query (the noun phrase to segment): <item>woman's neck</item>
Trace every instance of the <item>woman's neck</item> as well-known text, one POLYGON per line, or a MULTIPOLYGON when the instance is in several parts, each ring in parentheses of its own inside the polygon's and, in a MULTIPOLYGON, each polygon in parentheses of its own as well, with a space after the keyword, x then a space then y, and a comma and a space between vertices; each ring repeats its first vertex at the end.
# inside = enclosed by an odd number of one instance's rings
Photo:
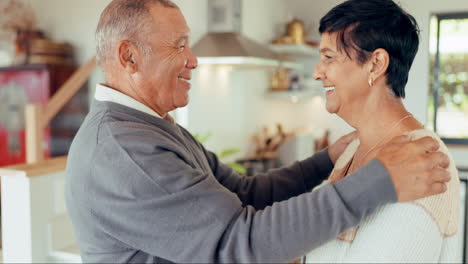
POLYGON ((373 99, 370 95, 365 102, 361 102, 360 111, 351 111, 353 114, 343 118, 359 132, 360 145, 356 153, 355 158, 363 160, 357 162, 361 165, 364 164, 374 156, 376 150, 394 137, 413 130, 419 129, 423 127, 405 108, 401 99, 390 96, 378 96, 373 99))

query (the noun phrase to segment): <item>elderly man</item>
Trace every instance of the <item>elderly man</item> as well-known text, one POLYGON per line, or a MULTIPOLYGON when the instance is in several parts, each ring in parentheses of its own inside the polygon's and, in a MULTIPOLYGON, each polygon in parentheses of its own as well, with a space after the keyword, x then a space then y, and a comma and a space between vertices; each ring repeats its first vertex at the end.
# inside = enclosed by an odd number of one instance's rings
POLYGON ((387 144, 369 164, 354 174, 334 184, 328 185, 313 192, 308 192, 328 176, 336 159, 354 136, 344 137, 326 151, 291 166, 248 178, 237 175, 194 139, 186 130, 174 123, 167 112, 187 105, 192 70, 197 67, 197 60, 189 48, 189 29, 183 16, 177 6, 169 0, 113 0, 103 12, 96 32, 98 60, 107 78, 107 84, 98 85, 91 109, 72 145, 67 166, 66 199, 84 262, 204 263, 269 262, 283 262, 291 260, 326 242, 351 227, 355 226, 379 206, 390 202, 407 201, 443 192, 449 173, 439 167, 448 167, 447 157, 435 151, 438 147, 436 142, 428 138, 409 143, 407 138, 398 138, 387 144))

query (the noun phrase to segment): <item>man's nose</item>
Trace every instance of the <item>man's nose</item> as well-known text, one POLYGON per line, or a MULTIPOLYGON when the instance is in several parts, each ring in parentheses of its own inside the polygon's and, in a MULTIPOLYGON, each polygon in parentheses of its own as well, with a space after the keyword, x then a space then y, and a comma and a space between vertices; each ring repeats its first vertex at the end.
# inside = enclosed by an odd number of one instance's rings
POLYGON ((320 62, 318 62, 315 66, 313 70, 313 73, 312 74, 314 79, 318 81, 321 80, 323 80, 324 75, 323 72, 322 67, 320 62))
POLYGON ((187 68, 192 70, 197 68, 198 64, 198 60, 196 56, 193 53, 191 49, 190 48, 189 52, 186 65, 187 68))

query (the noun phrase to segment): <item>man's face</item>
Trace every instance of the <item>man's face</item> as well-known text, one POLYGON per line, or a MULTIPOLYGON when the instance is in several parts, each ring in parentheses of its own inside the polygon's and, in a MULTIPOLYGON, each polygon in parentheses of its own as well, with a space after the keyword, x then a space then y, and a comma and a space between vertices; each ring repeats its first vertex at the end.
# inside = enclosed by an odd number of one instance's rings
POLYGON ((150 55, 143 60, 142 66, 138 69, 140 74, 138 79, 137 88, 141 98, 145 104, 162 115, 179 107, 183 107, 187 105, 189 100, 188 96, 188 92, 191 86, 189 82, 191 78, 191 71, 197 67, 197 59, 193 54, 189 46, 189 29, 185 20, 180 10, 173 8, 168 8, 161 5, 153 5, 150 9, 151 16, 153 20, 153 27, 148 36, 142 36, 147 42, 151 49, 150 55))

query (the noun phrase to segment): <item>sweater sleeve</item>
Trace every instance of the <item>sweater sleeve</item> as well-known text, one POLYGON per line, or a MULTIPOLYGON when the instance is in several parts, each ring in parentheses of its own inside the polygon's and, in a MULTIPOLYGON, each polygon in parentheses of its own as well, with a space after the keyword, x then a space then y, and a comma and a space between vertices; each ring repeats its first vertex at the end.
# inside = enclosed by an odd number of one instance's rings
MULTIPOLYGON (((215 177, 191 166, 176 153, 162 147, 150 148, 140 134, 137 140, 124 135, 117 139, 109 137, 101 142, 92 170, 95 182, 87 191, 92 203, 86 204, 95 219, 93 221, 101 233, 95 235, 110 237, 129 247, 178 263, 244 263, 253 262, 274 263, 290 261, 323 244, 348 228, 357 224, 380 205, 394 200, 394 193, 388 191, 388 175, 378 173, 370 176, 369 172, 350 176, 336 184, 323 187, 316 191, 303 194, 285 201, 279 202, 260 210, 242 204, 238 197, 219 183, 215 177)), ((380 164, 374 164, 377 172, 380 164)))
POLYGON ((208 159, 214 175, 221 184, 237 195, 244 205, 250 205, 257 209, 262 209, 276 202, 282 201, 301 194, 307 192, 327 178, 334 167, 328 155, 327 150, 322 151, 303 161, 297 162, 289 166, 283 168, 270 170, 268 173, 262 173, 249 177, 239 175, 230 168, 218 160, 215 154, 205 150, 205 153, 208 159))

